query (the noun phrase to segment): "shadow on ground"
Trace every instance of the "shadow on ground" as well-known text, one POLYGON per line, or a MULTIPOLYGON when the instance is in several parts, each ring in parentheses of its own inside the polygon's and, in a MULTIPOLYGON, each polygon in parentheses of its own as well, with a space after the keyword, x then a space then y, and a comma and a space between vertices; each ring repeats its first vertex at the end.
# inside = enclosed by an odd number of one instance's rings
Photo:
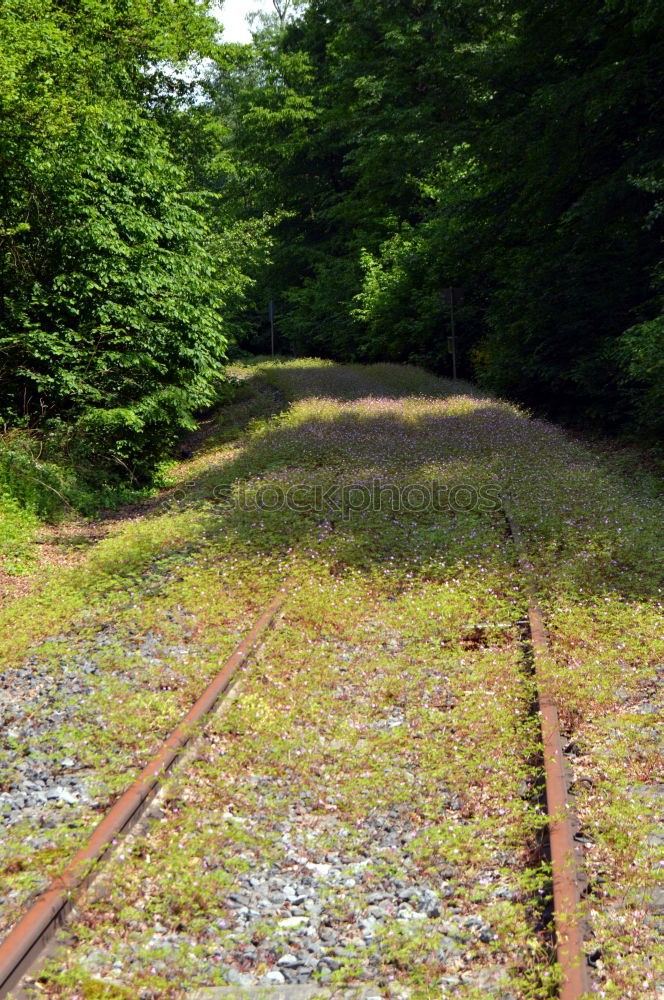
POLYGON ((244 399, 222 412, 220 429, 204 435, 201 453, 183 470, 179 486, 151 503, 152 513, 187 511, 206 517, 206 534, 224 538, 246 557, 265 559, 295 551, 328 560, 335 571, 389 567, 437 580, 450 579, 464 561, 479 560, 498 569, 513 568, 514 553, 508 541, 500 498, 509 495, 537 570, 569 595, 618 593, 631 600, 656 596, 662 580, 651 556, 658 522, 655 511, 637 502, 593 460, 593 456, 552 425, 524 418, 513 407, 405 365, 337 366, 322 362, 295 362, 284 366, 263 365, 244 379, 244 399), (237 446, 224 449, 223 444, 237 440, 237 446))

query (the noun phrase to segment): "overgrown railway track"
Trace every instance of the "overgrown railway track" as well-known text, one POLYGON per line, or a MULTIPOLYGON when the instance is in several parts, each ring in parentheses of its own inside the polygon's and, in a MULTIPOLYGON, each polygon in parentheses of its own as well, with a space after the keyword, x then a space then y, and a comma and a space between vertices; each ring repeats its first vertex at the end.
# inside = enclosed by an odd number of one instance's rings
MULTIPOLYGON (((256 650, 294 592, 291 582, 272 600, 200 698, 134 782, 118 799, 83 847, 49 888, 35 901, 0 946, 0 997, 6 997, 39 962, 59 929, 63 927, 82 890, 91 885, 103 869, 103 863, 149 809, 153 799, 196 732, 216 706, 238 671, 256 650)), ((549 690, 547 678, 548 645, 542 616, 528 583, 527 642, 531 651, 537 694, 537 708, 541 721, 541 754, 548 818, 548 851, 550 855, 555 953, 560 970, 559 1000, 579 1000, 588 989, 587 962, 583 947, 583 892, 582 859, 575 835, 578 824, 570 809, 564 753, 556 706, 549 690)), ((509 506, 504 512, 519 564, 527 579, 529 573, 521 533, 509 506)))
POLYGON ((18 996, 70 1000, 107 995, 136 1000, 211 1000, 210 987, 235 988, 367 989, 386 1000, 578 997, 586 984, 609 1000, 655 1000, 661 991, 658 943, 661 921, 657 772, 661 590, 644 552, 656 545, 657 513, 605 478, 591 455, 546 424, 409 368, 296 362, 264 372, 279 397, 270 404, 251 392, 233 433, 181 469, 182 497, 96 546, 76 579, 58 577, 27 607, 4 629, 2 715, 9 724, 1 753, 0 811, 8 824, 0 856, 1 930, 32 922, 32 939, 17 949, 17 930, 3 945, 4 991, 32 962, 60 920, 68 929, 51 942, 43 969, 24 978, 18 996), (144 811, 135 829, 83 846, 104 810, 144 766, 276 593, 285 599, 272 630, 244 641, 241 658, 258 641, 261 651, 182 750, 190 726, 181 727, 114 814, 117 831, 144 811), (38 921, 27 905, 66 866, 66 875, 37 901, 38 921))
POLYGON ((286 598, 286 594, 279 594, 271 602, 207 688, 136 780, 113 805, 85 845, 48 889, 31 905, 22 919, 0 945, 0 996, 4 997, 39 960, 74 906, 78 893, 92 882, 98 872, 100 864, 117 843, 118 838, 127 835, 144 815, 164 779, 175 765, 201 722, 209 714, 276 617, 286 598))

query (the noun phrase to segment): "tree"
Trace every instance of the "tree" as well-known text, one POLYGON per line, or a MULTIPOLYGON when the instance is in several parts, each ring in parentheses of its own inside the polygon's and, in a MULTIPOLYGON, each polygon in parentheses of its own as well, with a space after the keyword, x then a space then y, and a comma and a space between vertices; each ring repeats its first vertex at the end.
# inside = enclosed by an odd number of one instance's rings
POLYGON ((224 358, 223 305, 233 288, 219 266, 219 242, 206 219, 209 201, 189 191, 186 172, 176 163, 165 134, 149 110, 162 85, 164 61, 181 61, 194 51, 211 54, 214 25, 194 0, 173 5, 162 0, 75 3, 11 0, 0 9, 0 214, 2 218, 0 273, 3 295, 0 311, 0 354, 3 420, 56 425, 87 460, 128 469, 134 477, 146 477, 198 407, 211 401, 224 358))
POLYGON ((254 30, 254 34, 263 37, 267 34, 275 32, 280 35, 289 23, 305 6, 308 0, 272 0, 273 13, 261 11, 251 12, 248 16, 248 21, 254 30))
POLYGON ((232 147, 238 171, 253 178, 255 203, 264 211, 284 210, 266 283, 278 290, 299 349, 338 358, 424 360, 445 372, 446 311, 440 291, 451 284, 464 286, 462 368, 488 387, 564 420, 596 421, 619 427, 654 414, 659 350, 662 214, 657 208, 663 167, 661 146, 664 49, 660 2, 638 5, 626 0, 554 0, 544 5, 527 0, 483 4, 442 0, 312 0, 302 15, 266 42, 258 36, 254 51, 273 66, 307 66, 306 72, 289 79, 266 71, 240 99, 232 147), (299 102, 308 114, 289 130, 285 110, 299 102), (639 400, 649 385, 646 411, 639 400))

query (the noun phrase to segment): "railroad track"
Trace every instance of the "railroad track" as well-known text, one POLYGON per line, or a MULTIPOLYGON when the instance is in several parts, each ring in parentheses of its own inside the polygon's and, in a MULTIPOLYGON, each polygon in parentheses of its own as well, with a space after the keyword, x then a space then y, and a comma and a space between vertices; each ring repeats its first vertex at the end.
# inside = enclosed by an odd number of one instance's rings
POLYGON ((39 960, 74 906, 78 893, 92 882, 98 871, 97 865, 110 853, 118 838, 130 832, 147 811, 164 778, 172 769, 194 734, 199 723, 211 712, 241 666, 249 657, 278 614, 286 599, 286 593, 280 593, 271 602, 207 688, 136 780, 113 805, 85 845, 76 855, 62 873, 30 907, 24 916, 0 945, 0 996, 4 997, 39 960))
MULTIPOLYGON (((63 927, 82 890, 93 883, 120 839, 128 834, 149 809, 164 779, 177 764, 200 724, 213 710, 241 667, 257 649, 292 595, 292 586, 286 585, 267 607, 216 677, 136 780, 113 806, 84 846, 47 890, 35 901, 0 946, 0 997, 5 997, 40 961, 59 928, 63 927)), ((561 971, 560 1000, 578 1000, 588 988, 587 963, 583 948, 583 885, 579 847, 575 839, 576 828, 568 797, 563 748, 557 711, 547 680, 548 645, 543 620, 529 582, 528 587, 527 640, 531 650, 541 725, 541 754, 545 782, 549 845, 552 875, 556 959, 561 971)), ((530 575, 520 531, 507 503, 505 517, 521 569, 528 582, 530 575)))
MULTIPOLYGON (((582 896, 585 888, 579 847, 575 839, 577 822, 570 809, 564 754, 557 708, 549 686, 545 666, 549 656, 548 644, 544 622, 531 585, 529 584, 528 618, 534 665, 539 709, 541 716, 542 751, 544 767, 553 889, 553 900, 557 958, 562 974, 560 1000, 576 1000, 589 989, 586 958, 583 951, 583 929, 582 896)), ((515 547, 520 566, 530 578, 520 529, 508 504, 505 509, 507 522, 515 547)))

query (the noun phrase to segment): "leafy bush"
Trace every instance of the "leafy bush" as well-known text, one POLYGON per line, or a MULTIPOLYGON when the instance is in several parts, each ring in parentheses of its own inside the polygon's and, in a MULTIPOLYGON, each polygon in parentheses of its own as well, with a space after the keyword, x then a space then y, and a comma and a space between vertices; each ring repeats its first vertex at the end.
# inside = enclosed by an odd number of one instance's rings
POLYGON ((226 340, 221 331, 222 283, 216 272, 213 239, 201 213, 201 199, 186 192, 182 172, 172 161, 155 126, 135 114, 107 114, 103 122, 83 124, 59 146, 59 170, 40 164, 35 179, 41 192, 40 218, 14 237, 15 252, 39 265, 28 276, 5 264, 5 280, 11 289, 0 324, 0 349, 8 359, 3 390, 3 410, 19 415, 21 406, 42 419, 57 412, 76 428, 76 452, 106 465, 124 465, 136 479, 147 477, 176 437, 193 424, 193 411, 213 401, 212 383, 221 377, 226 340))
POLYGON ((420 360, 426 357, 428 366, 439 369, 443 363, 446 346, 445 330, 447 323, 440 291, 432 277, 427 244, 419 232, 404 226, 402 231, 384 243, 376 255, 363 250, 361 259, 364 275, 361 291, 355 298, 355 317, 364 324, 363 355, 372 360, 386 359, 391 361, 420 360))
POLYGON ((345 257, 336 260, 332 259, 323 260, 314 270, 314 274, 304 280, 300 287, 290 289, 285 296, 287 303, 285 322, 290 334, 295 355, 324 354, 330 357, 354 361, 362 357, 358 339, 360 330, 351 310, 352 297, 358 281, 359 267, 352 258, 345 257))
POLYGON ((12 574, 20 571, 28 566, 34 553, 32 544, 39 520, 33 512, 22 507, 15 499, 0 492, 0 567, 7 573, 12 574))
POLYGON ((71 504, 75 487, 75 478, 73 472, 68 472, 56 463, 48 460, 43 455, 45 442, 29 432, 16 431, 5 435, 0 444, 0 495, 9 502, 44 519, 54 519, 64 507, 71 504))
POLYGON ((186 169, 176 161, 158 105, 177 92, 177 84, 164 73, 163 63, 212 52, 215 21, 206 15, 207 2, 155 0, 63 4, 47 0, 26 0, 0 7, 0 281, 4 292, 0 304, 0 417, 7 425, 37 428, 63 443, 73 461, 128 475, 132 482, 148 481, 177 435, 193 425, 193 412, 214 401, 227 341, 220 317, 226 298, 232 299, 242 278, 228 261, 228 246, 214 228, 211 197, 193 193, 186 169))
POLYGON ((618 357, 623 364, 626 375, 627 388, 635 410, 640 428, 649 433, 657 433, 664 430, 664 313, 654 319, 634 326, 627 330, 618 342, 618 357))

